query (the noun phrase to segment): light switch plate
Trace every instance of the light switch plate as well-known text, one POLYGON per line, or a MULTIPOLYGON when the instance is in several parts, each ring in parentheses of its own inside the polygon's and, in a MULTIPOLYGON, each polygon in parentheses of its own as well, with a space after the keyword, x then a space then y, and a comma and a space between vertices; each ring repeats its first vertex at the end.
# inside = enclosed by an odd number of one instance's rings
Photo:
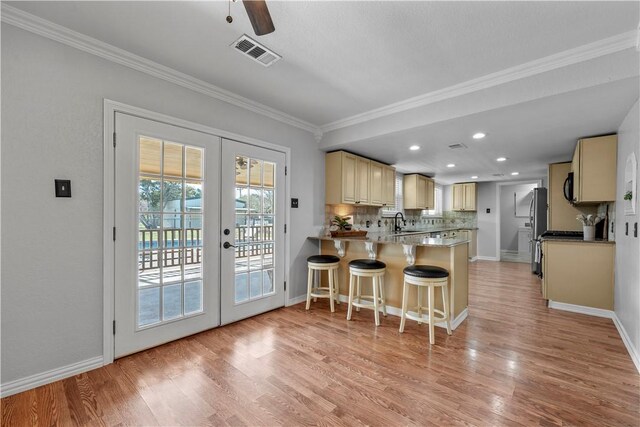
POLYGON ((58 197, 66 197, 70 198, 71 196, 71 184, 70 180, 67 180, 55 179, 55 196, 58 197))

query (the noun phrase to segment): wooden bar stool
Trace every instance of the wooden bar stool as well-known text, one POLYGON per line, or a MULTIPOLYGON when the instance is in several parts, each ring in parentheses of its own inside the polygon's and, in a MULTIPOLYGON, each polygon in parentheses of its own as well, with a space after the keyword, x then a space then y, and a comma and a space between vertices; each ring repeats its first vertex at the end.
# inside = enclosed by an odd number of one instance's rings
POLYGON ((399 332, 403 333, 406 318, 418 321, 420 323, 426 320, 429 324, 429 335, 430 345, 435 343, 434 327, 435 323, 446 322, 447 332, 451 336, 449 299, 448 288, 448 281, 449 273, 446 269, 435 266, 425 265, 414 265, 403 268, 404 276, 402 310, 399 332), (418 291, 418 306, 416 307, 417 315, 409 314, 407 308, 408 302, 409 286, 416 286, 418 291), (441 289, 444 311, 434 309, 434 293, 436 287, 441 289), (423 308, 422 303, 422 288, 428 288, 428 319, 423 318, 422 313, 423 308))
POLYGON ((335 313, 334 300, 340 305, 339 292, 338 271, 340 260, 337 256, 329 255, 315 255, 307 258, 308 266, 308 284, 306 310, 310 309, 311 298, 313 297, 315 302, 317 298, 329 298, 331 311, 335 313), (328 275, 328 286, 325 287, 321 286, 320 276, 322 271, 327 271, 328 275), (318 273, 318 283, 314 285, 314 278, 316 270, 318 273))
POLYGON ((361 308, 374 309, 375 322, 376 326, 380 326, 379 314, 380 308, 383 312, 383 316, 387 316, 386 307, 386 301, 384 289, 384 277, 386 270, 386 264, 378 260, 362 259, 357 259, 349 263, 350 276, 349 285, 349 292, 347 320, 351 320, 352 313, 352 309, 355 305, 357 312, 361 308), (361 295, 361 277, 370 277, 372 280, 372 295, 361 295), (354 281, 357 288, 356 296, 357 300, 354 302, 354 281))

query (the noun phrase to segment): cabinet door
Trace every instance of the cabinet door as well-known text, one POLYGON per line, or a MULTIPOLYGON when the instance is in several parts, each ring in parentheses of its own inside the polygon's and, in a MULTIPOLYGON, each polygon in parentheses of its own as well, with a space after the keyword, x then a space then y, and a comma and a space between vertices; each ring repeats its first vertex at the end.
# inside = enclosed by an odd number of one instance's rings
POLYGON ((426 203, 427 209, 433 210, 435 207, 435 184, 433 180, 429 179, 427 179, 427 188, 426 203))
POLYGON ((370 189, 369 182, 370 160, 362 158, 356 156, 356 199, 355 203, 366 205, 368 205, 370 201, 370 189))
POLYGON ((384 203, 384 199, 383 195, 384 191, 384 184, 383 177, 384 165, 380 163, 371 161, 370 164, 370 197, 369 204, 375 206, 382 206, 384 203))
POLYGON ((391 167, 385 166, 383 170, 383 206, 395 206, 395 169, 391 167))
POLYGON ((464 184, 464 203, 463 203, 465 211, 476 211, 476 186, 473 182, 469 184, 464 184))
POLYGON ((357 167, 357 156, 347 153, 342 153, 342 203, 352 204, 356 202, 357 177, 356 173, 357 167))
POLYGON ((580 188, 580 174, 581 170, 580 165, 580 157, 581 141, 578 141, 574 153, 571 165, 571 172, 573 172, 573 201, 581 201, 580 188))
POLYGON ((460 211, 460 210, 464 210, 464 186, 461 184, 454 184, 453 187, 453 210, 460 211))
POLYGON ((420 209, 425 209, 426 207, 427 185, 427 181, 425 177, 419 176, 417 178, 417 186, 416 203, 416 207, 420 209))

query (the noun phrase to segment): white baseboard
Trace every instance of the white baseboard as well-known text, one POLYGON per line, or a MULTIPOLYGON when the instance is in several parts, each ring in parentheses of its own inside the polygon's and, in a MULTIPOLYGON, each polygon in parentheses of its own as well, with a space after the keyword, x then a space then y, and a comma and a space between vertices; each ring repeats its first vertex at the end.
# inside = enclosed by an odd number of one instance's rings
POLYGON ((633 345, 623 325, 615 312, 614 311, 613 317, 613 321, 617 329, 628 352, 639 373, 640 373, 640 355, 637 350, 633 345))
POLYGON ((0 385, 0 396, 2 398, 31 389, 60 380, 89 371, 103 366, 103 357, 99 356, 58 368, 53 369, 42 373, 36 374, 20 379, 8 382, 0 385))
POLYGON ((477 256, 476 259, 477 260, 494 261, 498 261, 500 260, 496 257, 481 256, 477 256))
POLYGON ((290 306, 306 301, 306 294, 299 296, 292 298, 291 298, 286 302, 285 306, 290 306))
POLYGON ((548 307, 551 308, 566 311, 589 315, 593 316, 613 319, 614 313, 613 311, 609 310, 577 305, 548 300, 548 307))
MULTIPOLYGON (((451 323, 452 330, 454 330, 467 318, 468 314, 468 308, 465 308, 451 323)), ((387 305, 386 307, 388 315, 392 315, 400 318, 402 312, 401 308, 387 305)), ((348 304, 348 297, 344 295, 340 295, 340 301, 348 304)), ((438 327, 446 328, 446 325, 443 323, 436 323, 435 326, 438 327)))
POLYGON ((469 259, 469 262, 474 262, 478 260, 479 259, 476 255, 476 257, 473 257, 469 259))

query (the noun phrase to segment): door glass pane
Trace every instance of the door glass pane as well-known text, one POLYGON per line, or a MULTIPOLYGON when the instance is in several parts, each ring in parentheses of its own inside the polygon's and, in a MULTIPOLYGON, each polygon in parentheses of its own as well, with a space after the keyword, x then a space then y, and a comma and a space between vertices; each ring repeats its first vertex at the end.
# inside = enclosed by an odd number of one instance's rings
POLYGON ((164 142, 164 162, 163 175, 169 175, 179 177, 183 177, 183 145, 174 143, 164 142))
POLYGON ((183 188, 183 181, 170 179, 163 179, 162 204, 162 208, 163 212, 182 212, 183 188))
POLYGON ((160 321, 160 288, 158 287, 142 289, 138 290, 138 326, 145 326, 156 323, 160 321))
POLYGON ((264 297, 274 293, 273 272, 274 232, 275 216, 274 208, 276 193, 275 182, 276 164, 249 157, 236 156, 236 185, 235 192, 236 198, 235 221, 236 225, 235 236, 235 270, 236 274, 235 285, 235 303, 239 304, 264 297))
POLYGON ((192 147, 187 146, 185 151, 186 153, 186 177, 191 178, 202 179, 202 162, 203 150, 198 148, 192 147))
POLYGON ((140 137, 139 152, 139 167, 140 173, 145 173, 159 175, 161 174, 162 144, 161 140, 145 137, 140 137))
POLYGON ((181 308, 182 300, 181 292, 182 284, 175 284, 177 285, 165 286, 163 288, 163 320, 171 320, 180 317, 182 314, 182 306, 181 308))
POLYGON ((184 288, 185 295, 184 296, 184 309, 185 315, 187 315, 203 311, 203 292, 202 281, 186 282, 184 288))
POLYGON ((203 233, 204 167, 203 163, 204 149, 145 137, 139 137, 138 146, 140 155, 139 170, 138 211, 139 227, 137 247, 138 253, 138 281, 137 328, 151 326, 203 311, 203 233))
POLYGON ((139 212, 159 212, 161 209, 161 180, 153 177, 140 177, 139 184, 139 212))

